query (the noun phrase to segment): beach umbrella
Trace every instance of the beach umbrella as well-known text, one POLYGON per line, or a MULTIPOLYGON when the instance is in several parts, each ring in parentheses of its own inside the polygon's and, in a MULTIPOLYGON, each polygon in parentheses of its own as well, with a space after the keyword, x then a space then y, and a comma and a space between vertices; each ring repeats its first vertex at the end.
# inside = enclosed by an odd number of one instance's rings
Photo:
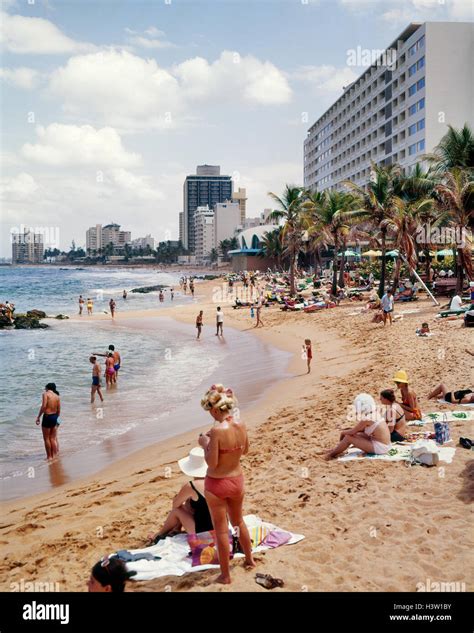
MULTIPOLYGON (((344 256, 349 257, 357 257, 361 256, 356 252, 350 249, 349 249, 344 252, 344 256)), ((342 253, 338 254, 341 255, 341 254, 342 253)))
POLYGON ((367 257, 381 257, 382 254, 381 251, 378 251, 370 250, 363 253, 362 252, 362 256, 367 257))
POLYGON ((444 249, 437 252, 437 256, 453 256, 453 250, 451 249, 444 249))
POLYGON ((399 251, 395 249, 394 250, 387 252, 386 255, 387 257, 391 257, 395 258, 398 257, 399 253, 399 251))

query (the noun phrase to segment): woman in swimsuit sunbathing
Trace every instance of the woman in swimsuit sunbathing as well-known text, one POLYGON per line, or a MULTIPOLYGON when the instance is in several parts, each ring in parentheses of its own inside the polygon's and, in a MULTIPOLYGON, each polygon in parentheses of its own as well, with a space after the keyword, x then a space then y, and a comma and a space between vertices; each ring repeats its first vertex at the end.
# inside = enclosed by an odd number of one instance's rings
POLYGON ((380 392, 380 403, 385 406, 385 418, 390 431, 390 438, 392 442, 404 441, 407 433, 407 425, 404 411, 400 404, 397 403, 395 393, 391 388, 380 392))
POLYGON ((245 557, 245 563, 248 568, 256 567, 251 550, 251 541, 242 513, 244 493, 244 481, 240 461, 241 456, 247 454, 249 446, 246 426, 238 417, 233 415, 237 401, 231 389, 225 389, 222 384, 212 385, 201 401, 201 406, 210 413, 214 420, 214 425, 208 433, 199 437, 199 444, 204 448, 205 456, 208 467, 204 485, 206 499, 210 510, 216 536, 221 573, 216 581, 224 584, 230 584, 228 518, 237 531, 238 538, 245 557))
POLYGON ((171 533, 179 533, 183 528, 189 535, 213 530, 212 520, 204 494, 204 480, 207 470, 207 465, 204 458, 204 451, 200 446, 191 450, 188 457, 179 460, 178 464, 181 471, 188 476, 192 477, 193 481, 186 482, 173 499, 172 509, 158 533, 148 535, 150 542, 154 544, 171 533))
POLYGON ((454 404, 469 404, 474 403, 474 391, 470 389, 459 390, 452 392, 448 392, 444 384, 440 383, 428 396, 428 399, 432 399, 436 398, 445 400, 447 403, 454 404))
POLYGON ((355 409, 357 423, 353 428, 345 429, 341 432, 339 444, 332 450, 327 452, 325 458, 329 460, 335 458, 346 450, 351 446, 355 446, 367 453, 384 454, 388 452, 391 448, 389 428, 383 419, 377 412, 375 400, 369 394, 361 393, 355 399, 353 405, 355 409))

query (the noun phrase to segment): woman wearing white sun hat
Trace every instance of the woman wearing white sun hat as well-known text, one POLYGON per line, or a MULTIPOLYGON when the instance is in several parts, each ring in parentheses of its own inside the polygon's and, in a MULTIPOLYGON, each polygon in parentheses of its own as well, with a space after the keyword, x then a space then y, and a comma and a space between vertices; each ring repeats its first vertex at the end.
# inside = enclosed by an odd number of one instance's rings
POLYGON ((204 494, 204 480, 207 470, 207 466, 204 456, 204 450, 200 447, 194 447, 187 457, 178 460, 179 468, 184 474, 194 479, 186 483, 174 498, 172 509, 158 533, 149 535, 150 542, 155 543, 171 533, 179 533, 182 529, 191 534, 209 531, 213 529, 212 521, 204 494))

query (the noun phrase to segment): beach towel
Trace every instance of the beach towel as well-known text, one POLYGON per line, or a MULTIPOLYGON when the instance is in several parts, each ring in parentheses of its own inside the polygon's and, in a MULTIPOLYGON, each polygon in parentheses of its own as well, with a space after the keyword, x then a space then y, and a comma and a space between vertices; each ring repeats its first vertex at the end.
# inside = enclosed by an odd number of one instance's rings
POLYGON ((452 406, 459 406, 467 408, 471 408, 474 409, 474 403, 463 404, 458 402, 452 403, 448 402, 443 399, 438 399, 437 401, 440 403, 452 406))
MULTIPOLYGON (((218 565, 207 564, 192 567, 192 559, 189 555, 190 548, 188 542, 187 535, 184 533, 159 541, 156 545, 141 549, 129 550, 132 554, 149 553, 156 556, 160 556, 161 560, 138 560, 125 564, 128 571, 137 571, 132 580, 143 581, 168 576, 181 576, 185 574, 210 569, 217 569, 218 565)), ((247 515, 243 518, 250 531, 254 528, 265 528, 270 531, 282 529, 271 523, 266 522, 256 515, 247 515)), ((295 544, 305 538, 302 534, 290 533, 291 537, 285 545, 295 544)), ((256 552, 263 551, 272 547, 262 544, 252 550, 256 552)), ((237 553, 233 558, 242 558, 243 554, 237 553)))
MULTIPOLYGON (((344 455, 338 458, 338 461, 348 461, 366 459, 374 459, 388 461, 411 461, 412 449, 423 447, 431 448, 431 444, 427 444, 427 442, 432 442, 432 440, 421 439, 410 445, 398 444, 392 447, 388 454, 367 454, 357 448, 353 447, 344 455)), ((439 460, 447 463, 451 463, 456 450, 454 447, 436 446, 439 457, 439 460)))
MULTIPOLYGON (((422 426, 431 423, 445 421, 449 422, 456 421, 474 421, 474 412, 468 411, 457 411, 435 412, 424 414, 422 420, 416 420, 408 422, 408 426, 422 426)), ((445 404, 451 404, 444 401, 441 401, 445 404)), ((473 405, 467 405, 468 407, 473 405)))

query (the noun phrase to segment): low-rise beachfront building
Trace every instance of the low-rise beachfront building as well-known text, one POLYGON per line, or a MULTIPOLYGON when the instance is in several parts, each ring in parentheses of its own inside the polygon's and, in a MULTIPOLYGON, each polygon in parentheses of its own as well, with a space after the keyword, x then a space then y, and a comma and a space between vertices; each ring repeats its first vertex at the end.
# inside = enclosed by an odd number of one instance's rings
POLYGON ((112 244, 114 251, 122 252, 126 244, 131 244, 131 231, 120 231, 120 225, 113 223, 107 225, 103 226, 99 224, 89 228, 86 233, 86 252, 90 255, 94 255, 105 248, 110 244, 112 244))
POLYGON ((155 241, 153 237, 149 234, 144 237, 134 239, 130 242, 133 249, 140 249, 138 248, 146 249, 148 246, 153 251, 155 247, 155 241))
POLYGON ((261 270, 262 271, 273 267, 276 263, 273 258, 264 257, 262 241, 265 234, 275 230, 276 226, 273 224, 267 224, 249 228, 237 234, 237 239, 239 243, 239 248, 232 250, 228 253, 231 258, 232 268, 233 272, 261 270))
POLYGON ((43 234, 26 229, 21 233, 11 232, 12 246, 12 264, 31 263, 43 263, 44 247, 43 234))
POLYGON ((310 127, 304 142, 304 187, 319 191, 343 189, 343 180, 350 180, 360 185, 368 184, 371 172, 371 162, 381 165, 400 164, 408 174, 424 154, 432 152, 448 129, 448 124, 460 129, 465 123, 474 124, 472 65, 474 42, 474 24, 457 22, 410 23, 396 40, 352 83, 344 88, 341 97, 310 127))

